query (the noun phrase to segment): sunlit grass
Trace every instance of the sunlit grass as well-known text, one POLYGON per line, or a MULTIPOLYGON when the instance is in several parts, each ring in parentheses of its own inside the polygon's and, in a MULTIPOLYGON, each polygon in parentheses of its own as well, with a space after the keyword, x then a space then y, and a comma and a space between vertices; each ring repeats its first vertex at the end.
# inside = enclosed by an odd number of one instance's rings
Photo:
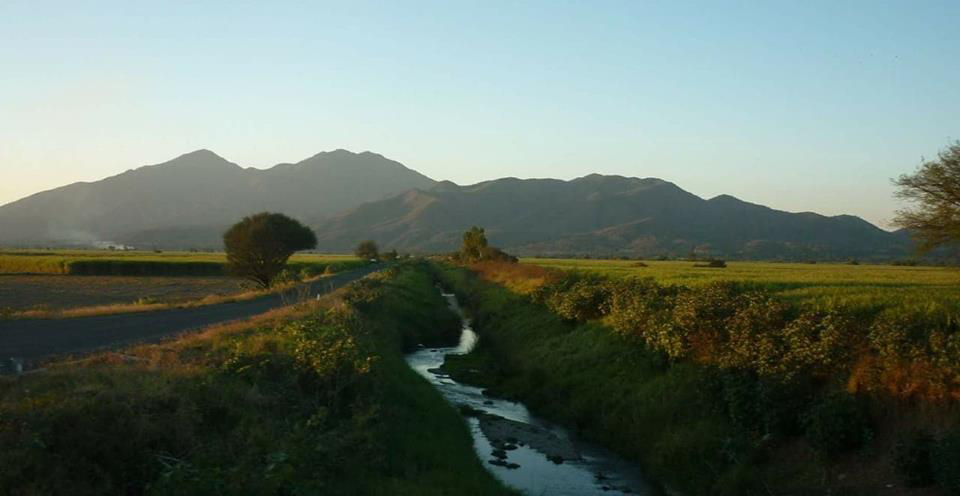
MULTIPOLYGON (((221 252, 192 252, 166 251, 162 252, 144 251, 78 250, 0 250, 0 273, 30 273, 69 274, 71 262, 98 261, 153 262, 193 264, 204 263, 226 264, 226 255, 221 252)), ((319 263, 329 263, 354 261, 359 259, 351 255, 303 253, 292 256, 289 263, 296 265, 319 263)))
POLYGON ((277 309, 249 320, 223 324, 164 343, 138 346, 68 361, 62 359, 19 377, 0 377, 0 486, 3 494, 58 494, 70 487, 69 494, 381 494, 410 495, 473 494, 511 494, 486 471, 474 453, 468 429, 454 409, 432 387, 404 363, 401 346, 409 332, 417 343, 427 334, 444 331, 437 323, 445 320, 458 330, 458 321, 425 273, 397 270, 388 274, 381 273, 319 299, 277 309))
POLYGON ((588 271, 615 277, 651 277, 659 283, 698 286, 717 281, 734 281, 755 289, 768 291, 795 302, 817 307, 850 307, 863 309, 893 306, 945 310, 960 316, 960 269, 953 267, 784 263, 762 262, 727 262, 727 268, 701 268, 688 261, 643 261, 644 267, 632 260, 523 259, 521 263, 562 269, 588 271))

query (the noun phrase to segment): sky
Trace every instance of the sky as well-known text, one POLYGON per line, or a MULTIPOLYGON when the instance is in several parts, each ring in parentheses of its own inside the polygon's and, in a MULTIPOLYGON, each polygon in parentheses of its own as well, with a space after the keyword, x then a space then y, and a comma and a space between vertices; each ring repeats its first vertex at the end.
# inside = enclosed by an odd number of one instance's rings
POLYGON ((889 179, 910 171, 960 137, 960 1, 659 2, 628 1, 248 2, 30 1, 0 0, 0 204, 75 181, 92 181, 204 147, 242 166, 263 168, 339 148, 380 153, 429 176, 465 184, 507 176, 573 178, 593 173, 662 178, 704 198, 727 194, 782 210, 857 215, 886 228, 898 207, 889 179))

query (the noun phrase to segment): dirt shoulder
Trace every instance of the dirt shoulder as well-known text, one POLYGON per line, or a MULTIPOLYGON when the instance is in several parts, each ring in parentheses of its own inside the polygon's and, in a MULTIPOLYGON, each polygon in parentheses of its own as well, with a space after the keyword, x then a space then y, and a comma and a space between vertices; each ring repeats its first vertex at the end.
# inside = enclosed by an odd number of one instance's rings
POLYGON ((10 372, 17 362, 28 368, 53 355, 86 353, 144 342, 152 342, 219 323, 251 317, 284 305, 297 298, 308 297, 333 290, 377 270, 382 267, 368 267, 333 275, 282 293, 271 294, 245 301, 146 312, 60 319, 0 319, 0 372, 10 372))

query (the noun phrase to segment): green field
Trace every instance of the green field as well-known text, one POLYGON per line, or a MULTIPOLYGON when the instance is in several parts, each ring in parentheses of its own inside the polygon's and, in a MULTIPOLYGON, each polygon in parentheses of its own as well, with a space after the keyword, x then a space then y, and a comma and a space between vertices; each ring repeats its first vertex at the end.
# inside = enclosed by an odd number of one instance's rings
POLYGON ((953 267, 787 263, 761 262, 727 262, 727 268, 711 268, 695 267, 691 261, 642 261, 646 268, 631 260, 551 259, 522 259, 523 263, 563 269, 587 271, 615 277, 650 277, 663 284, 699 286, 716 281, 735 281, 751 288, 769 291, 796 302, 819 307, 853 306, 858 307, 921 306, 948 310, 955 315, 960 314, 960 269, 953 267))
MULTIPOLYGON (((84 250, 47 251, 43 250, 13 250, 0 252, 0 274, 67 274, 90 275, 219 275, 224 273, 226 258, 223 252, 175 252, 84 250)), ((291 267, 296 270, 311 266, 324 266, 334 263, 347 263, 358 262, 357 258, 349 255, 307 254, 295 254, 290 260, 291 267)))
POLYGON ((521 265, 486 261, 465 267, 439 266, 442 282, 460 297, 482 339, 477 352, 448 360, 442 368, 456 380, 485 388, 491 395, 519 399, 535 412, 567 426, 642 465, 648 473, 684 494, 783 494, 880 494, 890 487, 927 486, 931 492, 894 491, 889 494, 960 494, 960 288, 960 273, 956 268, 732 262, 725 268, 700 268, 689 262, 589 260, 527 259, 521 265))

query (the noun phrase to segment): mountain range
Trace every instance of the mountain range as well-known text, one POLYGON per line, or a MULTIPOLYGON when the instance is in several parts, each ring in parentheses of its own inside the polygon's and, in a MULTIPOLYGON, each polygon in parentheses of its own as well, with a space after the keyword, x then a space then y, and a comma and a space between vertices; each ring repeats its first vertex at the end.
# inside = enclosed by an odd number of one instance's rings
POLYGON ((357 154, 342 150, 320 153, 297 163, 282 163, 265 170, 241 167, 207 150, 197 150, 161 164, 146 166, 95 182, 74 184, 39 193, 0 207, 0 243, 8 245, 81 245, 102 242, 167 248, 220 247, 220 233, 243 216, 262 211, 284 212, 305 222, 314 222, 367 201, 382 199, 413 188, 430 188, 433 180, 379 155, 367 152, 357 154))
POLYGON ((457 247, 463 232, 472 225, 484 226, 492 243, 518 255, 690 256, 750 259, 892 259, 909 255, 911 243, 907 232, 887 232, 855 216, 784 212, 723 195, 705 200, 665 180, 593 174, 572 180, 504 178, 465 186, 436 181, 380 155, 339 150, 321 153, 297 163, 284 163, 265 170, 241 167, 202 149, 161 164, 143 167, 91 183, 77 183, 37 194, 0 207, 0 244, 20 246, 77 246, 106 241, 144 248, 220 248, 220 233, 242 216, 265 210, 287 213, 316 228, 320 251, 348 252, 362 239, 373 239, 384 247, 419 253, 450 251, 457 247))

